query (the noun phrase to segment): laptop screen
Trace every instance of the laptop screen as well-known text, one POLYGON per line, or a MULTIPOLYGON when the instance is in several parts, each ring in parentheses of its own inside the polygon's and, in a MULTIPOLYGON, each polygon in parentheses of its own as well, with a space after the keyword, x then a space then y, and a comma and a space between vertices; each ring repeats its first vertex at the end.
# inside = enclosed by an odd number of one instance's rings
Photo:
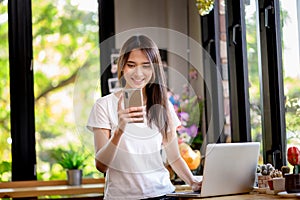
POLYGON ((212 144, 208 144, 206 148, 202 187, 200 193, 190 192, 178 192, 170 194, 170 196, 187 197, 201 197, 216 196, 233 194, 246 193, 250 192, 253 188, 254 184, 259 152, 260 143, 256 142, 249 142, 245 143, 228 143, 212 144))

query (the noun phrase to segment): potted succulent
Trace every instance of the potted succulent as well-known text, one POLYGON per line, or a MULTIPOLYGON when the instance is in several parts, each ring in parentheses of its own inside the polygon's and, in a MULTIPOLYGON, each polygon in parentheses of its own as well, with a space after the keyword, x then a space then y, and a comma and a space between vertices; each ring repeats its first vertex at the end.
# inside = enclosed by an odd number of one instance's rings
POLYGON ((288 157, 288 161, 293 167, 293 174, 285 174, 285 180, 286 178, 285 184, 285 188, 288 193, 296 193, 300 192, 300 154, 300 150, 295 146, 293 146, 288 148, 287 157, 288 157))
POLYGON ((275 169, 272 164, 268 163, 266 164, 260 165, 257 167, 258 181, 258 187, 261 188, 265 188, 269 187, 268 181, 272 179, 270 175, 272 171, 276 170, 275 169))
POLYGON ((273 190, 276 195, 279 192, 285 191, 285 179, 282 174, 282 171, 281 171, 277 169, 273 170, 270 174, 271 180, 268 181, 270 190, 273 190))
POLYGON ((83 154, 74 150, 72 147, 70 150, 66 151, 61 150, 60 157, 60 159, 58 159, 58 164, 59 164, 65 169, 66 169, 67 176, 67 180, 69 185, 81 185, 82 181, 82 169, 85 165, 86 156, 83 154))

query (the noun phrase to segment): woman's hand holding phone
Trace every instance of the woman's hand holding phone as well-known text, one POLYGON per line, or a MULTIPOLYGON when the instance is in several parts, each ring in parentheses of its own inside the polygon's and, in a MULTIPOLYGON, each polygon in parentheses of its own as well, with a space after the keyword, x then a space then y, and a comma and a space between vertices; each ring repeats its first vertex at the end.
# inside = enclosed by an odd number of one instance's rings
POLYGON ((118 118, 119 126, 118 124, 119 130, 123 133, 127 123, 140 123, 144 121, 144 117, 145 111, 144 106, 140 106, 124 108, 122 107, 122 103, 124 100, 124 95, 125 94, 121 93, 118 103, 118 118))

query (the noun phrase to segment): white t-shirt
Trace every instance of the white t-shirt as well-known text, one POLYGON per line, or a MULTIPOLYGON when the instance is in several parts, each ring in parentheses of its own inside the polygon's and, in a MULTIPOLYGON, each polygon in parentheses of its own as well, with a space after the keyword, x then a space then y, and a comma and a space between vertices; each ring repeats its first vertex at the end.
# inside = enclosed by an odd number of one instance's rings
MULTIPOLYGON (((106 174, 106 183, 104 199, 140 199, 165 195, 167 193, 173 192, 176 188, 171 183, 168 170, 164 166, 161 153, 162 147, 162 136, 158 129, 154 126, 151 128, 147 126, 147 120, 143 123, 135 123, 127 124, 124 133, 121 138, 115 158, 109 167, 106 174)), ((106 96, 99 98, 94 105, 91 112, 88 120, 87 127, 91 131, 93 127, 100 128, 110 129, 112 134, 114 133, 117 127, 118 123, 117 106, 118 108, 118 99, 113 93, 106 96)), ((175 112, 171 103, 169 106, 171 112, 171 116, 174 126, 179 126, 180 122, 175 112)))

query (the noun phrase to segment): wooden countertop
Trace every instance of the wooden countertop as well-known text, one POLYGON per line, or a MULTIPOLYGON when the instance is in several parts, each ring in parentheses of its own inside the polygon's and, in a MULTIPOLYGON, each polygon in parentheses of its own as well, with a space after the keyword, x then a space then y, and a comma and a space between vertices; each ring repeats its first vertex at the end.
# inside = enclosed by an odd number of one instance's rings
POLYGON ((84 179, 82 185, 76 186, 71 186, 67 184, 65 180, 51 181, 24 181, 4 182, 0 183, 0 198, 28 197, 44 196, 59 195, 71 195, 88 194, 92 194, 103 195, 104 191, 104 179, 84 179))
MULTIPOLYGON (((294 197, 290 197, 288 198, 284 197, 284 198, 278 195, 260 194, 243 194, 241 195, 235 195, 223 196, 217 197, 201 198, 201 200, 237 200, 293 200, 298 199, 300 198, 294 197)), ((180 198, 180 200, 194 200, 198 199, 199 200, 199 198, 180 198)))
MULTIPOLYGON (((290 200, 300 199, 300 193, 294 194, 288 194, 290 195, 278 193, 279 194, 268 194, 267 195, 266 190, 260 189, 255 188, 253 191, 248 194, 228 195, 224 196, 210 197, 204 198, 200 198, 182 197, 178 199, 183 200, 195 200, 199 199, 204 200, 250 200, 290 200)), ((191 187, 186 185, 176 185, 176 191, 191 191, 191 187)))
POLYGON ((214 197, 200 198, 194 198, 184 197, 180 197, 179 200, 198 200, 196 199, 210 200, 214 199, 215 200, 253 200, 251 199, 260 200, 266 200, 270 199, 275 200, 291 200, 300 199, 300 197, 285 197, 277 195, 271 194, 263 194, 255 193, 252 193, 248 194, 230 195, 214 197))
MULTIPOLYGON (((71 195, 90 194, 103 195, 104 191, 104 179, 84 179, 82 185, 76 186, 71 186, 67 185, 66 181, 61 180, 55 181, 16 181, 12 182, 0 183, 0 198, 28 197, 42 196, 61 195, 71 195)), ((217 197, 202 198, 200 199, 209 200, 215 199, 218 200, 264 200, 285 200, 300 199, 300 196, 293 195, 295 196, 291 197, 291 195, 287 196, 278 195, 270 194, 263 194, 255 191, 248 194, 232 195, 221 196, 217 197)), ((183 185, 181 186, 176 186, 176 191, 190 191, 190 187, 183 185)), ((195 200, 200 198, 183 198, 182 196, 181 200, 195 200)))

